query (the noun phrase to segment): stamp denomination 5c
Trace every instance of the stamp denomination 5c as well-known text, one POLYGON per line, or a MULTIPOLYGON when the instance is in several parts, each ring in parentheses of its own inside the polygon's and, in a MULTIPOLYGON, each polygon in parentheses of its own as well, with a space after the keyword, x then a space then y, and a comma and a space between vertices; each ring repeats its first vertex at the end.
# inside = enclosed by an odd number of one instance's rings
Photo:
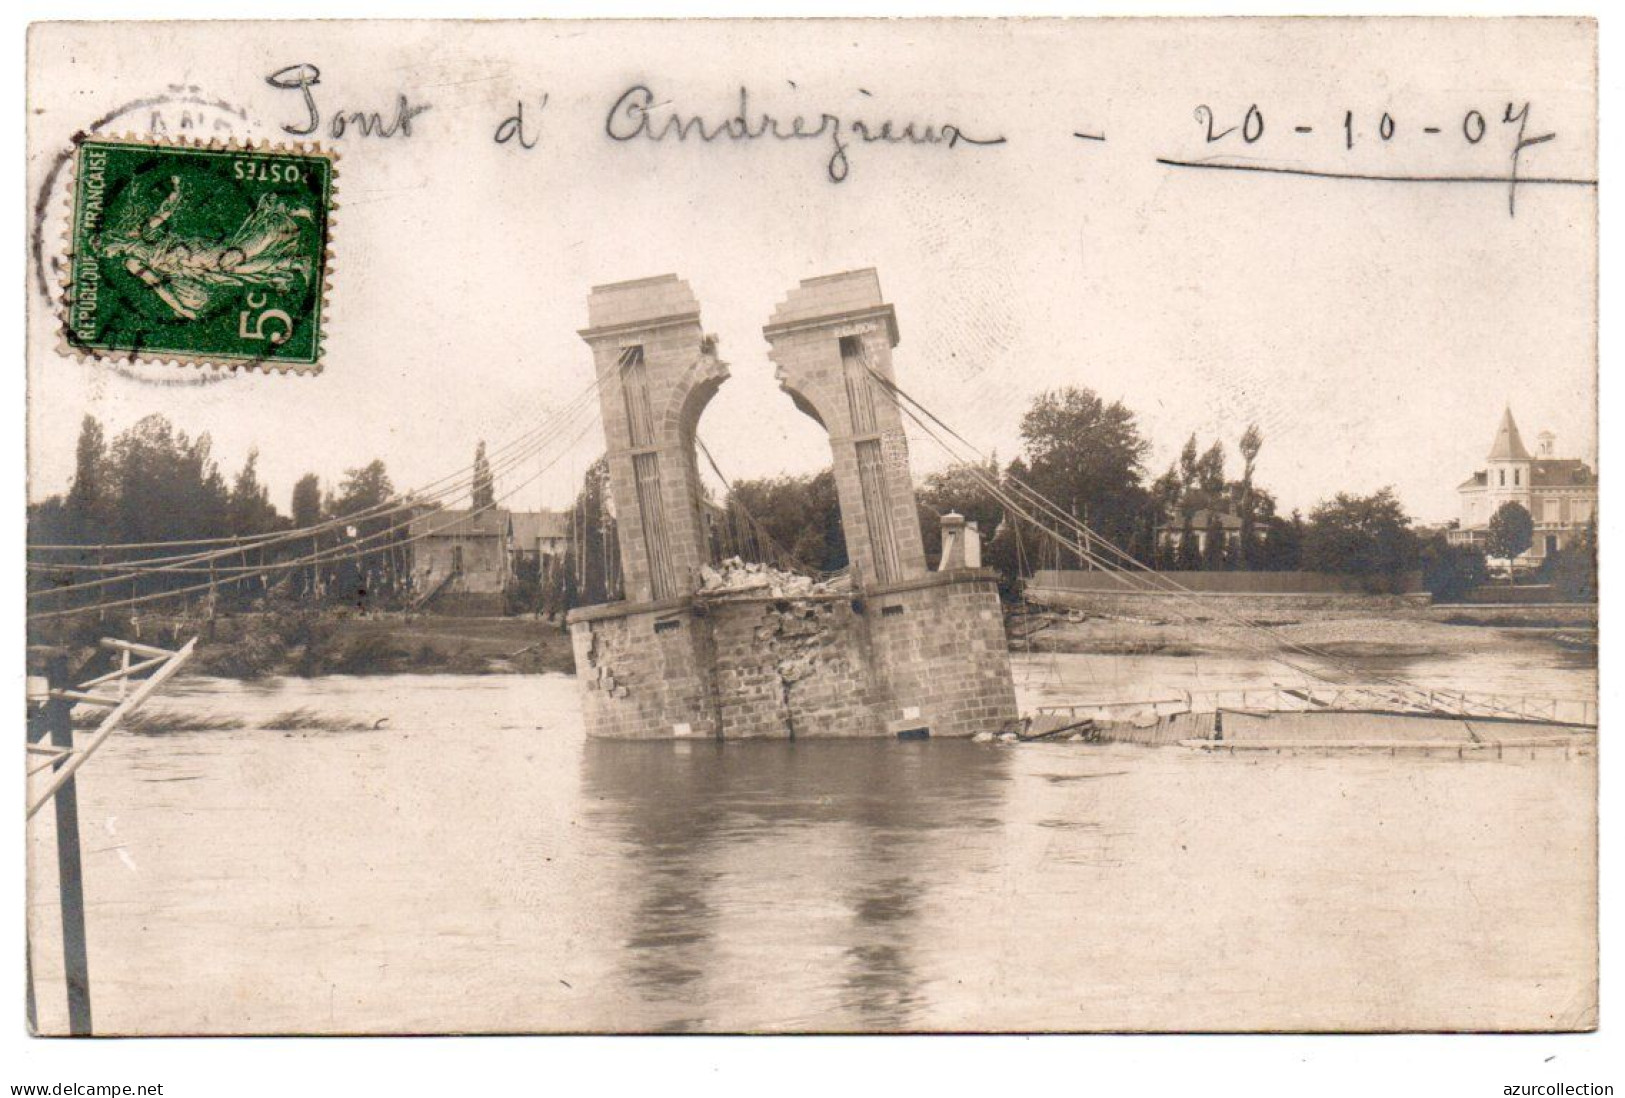
POLYGON ((64 340, 66 353, 96 357, 305 372, 319 371, 335 169, 332 154, 324 150, 206 146, 169 142, 93 139, 78 145, 72 200, 64 340))

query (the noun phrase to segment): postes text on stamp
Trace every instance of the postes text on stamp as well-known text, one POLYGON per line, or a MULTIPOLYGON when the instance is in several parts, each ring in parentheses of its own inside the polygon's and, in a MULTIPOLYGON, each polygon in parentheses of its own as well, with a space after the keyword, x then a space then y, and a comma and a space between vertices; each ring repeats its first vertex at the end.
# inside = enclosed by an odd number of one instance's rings
POLYGON ((204 146, 172 142, 93 139, 79 143, 72 200, 64 340, 67 353, 98 357, 314 372, 320 368, 334 167, 331 153, 322 150, 204 146))

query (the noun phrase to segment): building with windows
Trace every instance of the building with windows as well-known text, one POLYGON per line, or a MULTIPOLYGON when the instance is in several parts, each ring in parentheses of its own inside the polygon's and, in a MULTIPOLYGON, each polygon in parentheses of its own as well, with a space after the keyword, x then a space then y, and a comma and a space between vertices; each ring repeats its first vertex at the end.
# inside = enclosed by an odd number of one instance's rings
POLYGON ((557 511, 543 510, 533 512, 513 511, 510 516, 511 528, 511 548, 516 564, 523 561, 539 565, 546 559, 562 559, 569 545, 568 515, 557 511))
POLYGON ((1537 451, 1533 455, 1526 449, 1509 406, 1505 411, 1486 461, 1486 465, 1457 487, 1461 505, 1460 527, 1449 533, 1450 544, 1485 546, 1490 520, 1504 503, 1514 502, 1528 510, 1535 527, 1532 547, 1518 558, 1520 563, 1535 564, 1568 545, 1595 517, 1598 497, 1597 476, 1581 459, 1555 457, 1555 436, 1548 430, 1537 436, 1537 451))
MULTIPOLYGON (((1242 519, 1233 513, 1209 508, 1198 508, 1192 512, 1188 527, 1198 554, 1206 554, 1211 531, 1222 537, 1226 551, 1233 552, 1240 543, 1243 525, 1242 519)), ((1185 536, 1186 525, 1182 516, 1176 516, 1155 528, 1158 546, 1170 553, 1178 553, 1185 536)), ((1253 540, 1260 543, 1265 539, 1262 526, 1254 528, 1253 540)))
POLYGON ((511 576, 510 546, 512 526, 509 511, 489 506, 480 510, 427 509, 412 517, 408 531, 412 555, 411 575, 417 606, 445 612, 500 614, 503 608, 503 594, 511 576))

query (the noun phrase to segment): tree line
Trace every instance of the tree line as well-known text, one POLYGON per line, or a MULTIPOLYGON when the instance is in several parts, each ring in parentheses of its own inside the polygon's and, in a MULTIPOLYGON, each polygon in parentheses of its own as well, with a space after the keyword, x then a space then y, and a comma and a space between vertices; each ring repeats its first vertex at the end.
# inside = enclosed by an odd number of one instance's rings
MULTIPOLYGON (((440 508, 439 499, 400 500, 382 458, 345 471, 338 483, 325 489, 313 471, 295 481, 285 512, 277 506, 259 475, 259 451, 252 448, 234 476, 221 471, 209 434, 189 435, 161 414, 151 414, 110 440, 99 419, 86 415, 81 425, 69 489, 28 507, 31 610, 50 611, 140 599, 139 606, 161 614, 245 607, 283 600, 315 601, 364 609, 408 607, 418 595, 411 581, 411 518, 440 508), (213 555, 212 564, 172 561, 177 555, 213 555), (127 565, 145 566, 148 570, 124 578, 127 565)), ((516 558, 509 610, 555 612, 621 597, 618 548, 605 463, 601 458, 589 468, 567 521, 569 550, 549 567, 528 557, 516 558)), ((483 440, 477 444, 467 484, 467 505, 476 511, 497 506, 495 474, 483 440)))
MULTIPOLYGON (((1366 495, 1338 492, 1305 514, 1280 514, 1275 497, 1256 477, 1265 436, 1251 423, 1235 439, 1241 467, 1233 473, 1221 439, 1202 448, 1193 434, 1167 469, 1154 477, 1145 465, 1152 448, 1132 411, 1083 387, 1066 387, 1038 394, 1020 423, 1021 452, 1011 461, 953 465, 926 477, 916 493, 927 557, 939 554, 940 516, 952 510, 979 524, 985 564, 997 570, 1008 594, 1037 569, 1090 567, 1089 555, 1043 534, 1039 516, 1006 507, 1017 483, 1036 492, 1148 567, 1163 570, 1309 570, 1361 576, 1372 590, 1394 590, 1406 573, 1421 569, 1425 587, 1440 599, 1458 598, 1488 578, 1484 549, 1450 544, 1444 532, 1418 532, 1391 487, 1366 495)), ((383 459, 352 468, 326 490, 314 472, 297 479, 284 514, 259 478, 257 450, 229 477, 219 469, 208 433, 190 436, 157 413, 110 439, 95 416, 83 419, 69 491, 29 506, 30 545, 81 546, 76 552, 30 550, 30 594, 74 586, 38 608, 62 609, 124 597, 207 587, 197 598, 241 607, 283 598, 374 608, 412 605, 409 516, 438 507, 432 499, 403 510, 383 459), (116 549, 118 545, 236 538, 246 543, 238 554, 219 553, 214 567, 190 566, 81 590, 86 581, 116 574, 120 565, 175 555, 176 548, 116 549), (271 569, 239 583, 225 580, 312 557, 315 563, 271 569), (253 542, 277 533, 290 535, 265 546, 253 542)), ((840 571, 848 563, 834 474, 820 473, 734 482, 720 503, 704 501, 713 559, 736 555, 818 574, 840 571)), ((616 526, 604 460, 588 468, 566 520, 567 552, 548 562, 517 557, 507 608, 549 614, 623 597, 616 526)), ((1562 552, 1547 558, 1540 574, 1574 598, 1596 592, 1595 525, 1562 552)), ((1527 548, 1533 521, 1505 509, 1490 524, 1491 553, 1513 557, 1527 548)), ((496 506, 495 479, 483 440, 475 450, 468 501, 475 509, 496 506)))
MULTIPOLYGON (((1087 568, 1093 562, 1038 530, 1037 516, 1013 513, 989 486, 997 484, 1008 499, 1016 482, 1029 487, 1149 568, 1167 571, 1228 570, 1325 572, 1357 576, 1372 591, 1399 591, 1409 573, 1421 571, 1423 586, 1440 599, 1458 598, 1488 578, 1484 550, 1451 544, 1443 531, 1419 531, 1390 486, 1366 495, 1340 491, 1304 513, 1280 514, 1275 496, 1258 481, 1256 469, 1266 439, 1257 424, 1246 424, 1235 440, 1241 468, 1232 473, 1225 444, 1216 438, 1204 449, 1193 434, 1167 469, 1153 477, 1145 465, 1152 448, 1133 412, 1119 401, 1108 402, 1087 388, 1066 387, 1038 394, 1020 424, 1021 451, 1012 461, 955 465, 926 477, 917 492, 922 532, 929 558, 939 553, 939 516, 952 510, 976 522, 983 536, 983 564, 998 570, 1007 593, 1038 568, 1087 568)), ((827 470, 811 476, 785 476, 736 483, 728 503, 743 506, 795 561, 809 569, 832 572, 847 563, 834 476, 827 470)), ((1578 591, 1585 590, 1588 558, 1594 562, 1594 536, 1545 566, 1578 591)))
POLYGON ((324 491, 316 473, 307 473, 294 483, 286 514, 276 506, 258 472, 259 451, 251 448, 241 468, 229 478, 220 468, 208 433, 190 437, 159 413, 142 419, 110 441, 97 418, 85 416, 77 442, 74 475, 68 491, 29 506, 29 593, 45 597, 53 588, 71 588, 56 598, 41 597, 36 608, 47 611, 202 587, 196 598, 237 604, 276 595, 307 597, 316 595, 352 601, 391 597, 405 587, 410 562, 403 550, 408 514, 381 508, 397 495, 382 459, 346 471, 338 484, 324 491), (150 569, 126 583, 106 581, 132 563, 150 569), (211 562, 181 562, 154 572, 178 555, 207 552, 216 558, 211 562), (269 535, 290 534, 332 523, 308 536, 291 536, 267 545, 255 544, 269 535), (274 567, 310 556, 324 558, 305 568, 274 567), (269 565, 271 570, 242 582, 238 577, 269 565), (33 547, 47 545, 83 548, 45 551, 33 547), (238 553, 231 552, 233 540, 245 543, 238 553), (193 547, 165 543, 211 542, 193 547))

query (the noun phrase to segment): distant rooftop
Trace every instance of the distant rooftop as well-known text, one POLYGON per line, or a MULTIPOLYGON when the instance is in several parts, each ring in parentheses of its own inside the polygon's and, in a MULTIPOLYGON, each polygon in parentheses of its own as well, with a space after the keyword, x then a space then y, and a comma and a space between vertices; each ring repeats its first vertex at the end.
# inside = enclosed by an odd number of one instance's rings
POLYGON ((1518 460, 1529 460, 1531 456, 1523 444, 1509 405, 1505 410, 1487 459, 1491 461, 1518 460))
POLYGON ((527 548, 542 540, 565 539, 568 535, 566 514, 556 511, 542 510, 531 512, 516 511, 511 513, 513 539, 516 547, 527 548))
POLYGON ((509 512, 499 508, 485 508, 477 511, 441 508, 426 511, 414 517, 409 525, 410 535, 414 537, 438 537, 457 538, 480 537, 505 537, 509 527, 509 512))
MULTIPOLYGON (((1191 526, 1194 531, 1206 530, 1216 516, 1218 526, 1227 531, 1240 529, 1243 524, 1242 519, 1233 513, 1205 508, 1198 508, 1191 513, 1191 526)), ((1159 529, 1169 530, 1182 528, 1184 524, 1183 515, 1162 524, 1159 529)))

